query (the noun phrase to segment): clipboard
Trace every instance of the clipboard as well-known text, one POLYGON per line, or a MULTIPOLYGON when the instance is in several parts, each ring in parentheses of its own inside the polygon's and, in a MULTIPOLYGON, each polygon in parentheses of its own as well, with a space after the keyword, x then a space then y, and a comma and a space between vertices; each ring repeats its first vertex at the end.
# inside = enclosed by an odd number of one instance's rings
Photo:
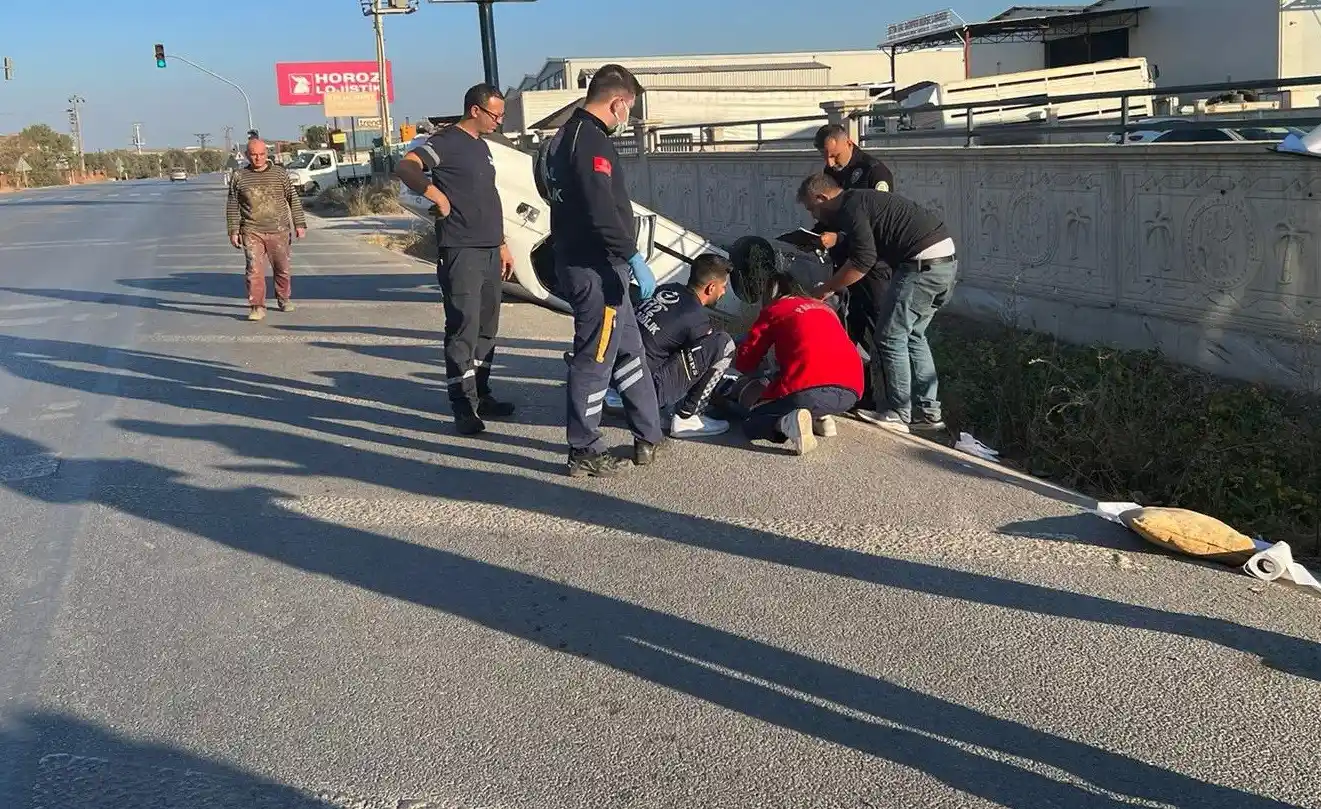
POLYGON ((811 251, 819 251, 823 250, 820 234, 805 228, 800 228, 793 231, 787 232, 776 237, 777 241, 788 244, 799 249, 811 251))

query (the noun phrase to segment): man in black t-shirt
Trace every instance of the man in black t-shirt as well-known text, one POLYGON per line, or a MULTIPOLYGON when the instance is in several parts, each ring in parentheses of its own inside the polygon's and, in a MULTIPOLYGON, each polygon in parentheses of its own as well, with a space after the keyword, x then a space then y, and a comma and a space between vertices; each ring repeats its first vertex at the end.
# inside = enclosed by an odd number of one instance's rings
MULTIPOLYGON (((825 161, 824 173, 834 179, 844 190, 865 189, 888 192, 894 189, 893 174, 887 165, 852 142, 845 127, 829 123, 818 130, 814 138, 814 145, 825 161)), ((839 295, 838 308, 843 309, 843 319, 850 337, 854 342, 870 352, 873 345, 872 316, 884 295, 888 274, 882 267, 876 272, 870 272, 858 283, 839 295)), ((822 245, 829 255, 834 269, 838 269, 848 257, 848 247, 844 235, 819 222, 812 229, 822 234, 822 245)), ((874 374, 870 368, 866 378, 866 388, 858 404, 861 409, 875 409, 874 374)))
POLYGON ((670 283, 658 287, 653 296, 638 308, 637 315, 648 365, 656 387, 659 406, 672 409, 670 435, 674 438, 693 438, 718 435, 728 431, 729 422, 706 417, 704 413, 718 385, 732 362, 735 346, 731 335, 714 328, 707 310, 725 294, 732 268, 728 260, 713 254, 703 254, 693 261, 687 284, 670 283))
POLYGON ((499 323, 503 281, 512 277, 513 260, 504 238, 503 212, 496 184, 494 160, 482 136, 496 131, 504 117, 504 98, 498 89, 480 83, 469 89, 464 99, 465 114, 459 122, 436 133, 404 156, 395 173, 408 188, 433 202, 438 250, 437 278, 442 291, 445 314, 444 345, 447 373, 447 389, 458 433, 468 436, 485 430, 484 418, 507 418, 515 414, 513 405, 492 397, 489 380, 499 323))
POLYGON ((883 262, 893 272, 879 305, 868 313, 875 336, 872 357, 878 357, 885 384, 885 410, 865 415, 887 427, 907 433, 911 428, 943 429, 936 368, 926 338, 926 330, 935 314, 952 295, 957 275, 956 247, 946 226, 934 213, 901 196, 873 190, 843 190, 834 179, 822 173, 809 176, 799 188, 798 201, 819 221, 845 234, 848 255, 836 274, 813 292, 821 300, 858 283, 883 262))

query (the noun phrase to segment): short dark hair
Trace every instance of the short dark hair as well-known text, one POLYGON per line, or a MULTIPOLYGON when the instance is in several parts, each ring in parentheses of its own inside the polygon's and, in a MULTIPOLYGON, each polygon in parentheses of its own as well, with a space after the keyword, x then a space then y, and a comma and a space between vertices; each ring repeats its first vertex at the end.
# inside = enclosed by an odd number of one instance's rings
POLYGON ((728 259, 713 253, 699 255, 692 263, 688 280, 688 286, 692 289, 699 289, 710 283, 726 279, 731 275, 732 265, 728 259))
POLYGON ((638 97, 643 93, 643 89, 634 74, 623 66, 614 63, 604 65, 595 72, 587 86, 586 103, 596 103, 612 97, 624 96, 638 97))
POLYGON ((485 109, 489 102, 493 98, 504 100, 505 96, 498 88, 486 83, 479 83, 468 89, 464 97, 463 114, 465 118, 474 106, 485 109))
POLYGON ((798 201, 802 202, 819 195, 827 194, 833 191, 842 190, 842 186, 831 176, 823 172, 817 172, 804 179, 800 185, 797 194, 798 201))
POLYGON ((814 147, 818 150, 823 149, 828 141, 835 140, 842 138, 848 139, 848 132, 842 125, 836 124, 827 124, 819 128, 815 134, 814 139, 814 147))

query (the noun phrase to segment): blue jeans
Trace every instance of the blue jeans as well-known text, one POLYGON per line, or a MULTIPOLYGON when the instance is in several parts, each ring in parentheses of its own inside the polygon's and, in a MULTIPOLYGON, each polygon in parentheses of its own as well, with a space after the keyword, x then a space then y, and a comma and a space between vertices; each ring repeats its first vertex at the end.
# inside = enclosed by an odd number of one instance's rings
POLYGON ((957 279, 957 260, 941 264, 927 265, 919 271, 915 263, 905 263, 895 269, 878 311, 876 341, 881 370, 884 376, 886 409, 896 412, 905 421, 911 421, 915 410, 922 421, 937 421, 941 420, 941 404, 938 398, 938 375, 925 333, 936 312, 946 304, 952 295, 957 279))
POLYGON ((856 404, 858 397, 854 391, 839 386, 821 386, 802 390, 777 399, 763 402, 753 408, 744 422, 745 435, 751 440, 765 439, 780 444, 788 440, 779 429, 779 422, 782 417, 799 409, 807 409, 814 419, 845 413, 856 404))

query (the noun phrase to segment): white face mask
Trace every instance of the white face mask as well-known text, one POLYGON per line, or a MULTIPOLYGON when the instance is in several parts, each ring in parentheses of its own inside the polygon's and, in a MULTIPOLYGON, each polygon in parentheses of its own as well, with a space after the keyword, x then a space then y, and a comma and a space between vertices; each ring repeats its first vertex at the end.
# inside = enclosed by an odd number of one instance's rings
POLYGON ((616 115, 616 123, 610 130, 612 135, 616 135, 622 133, 627 126, 629 119, 629 111, 626 107, 622 116, 617 111, 617 105, 612 105, 611 109, 612 115, 616 115))

